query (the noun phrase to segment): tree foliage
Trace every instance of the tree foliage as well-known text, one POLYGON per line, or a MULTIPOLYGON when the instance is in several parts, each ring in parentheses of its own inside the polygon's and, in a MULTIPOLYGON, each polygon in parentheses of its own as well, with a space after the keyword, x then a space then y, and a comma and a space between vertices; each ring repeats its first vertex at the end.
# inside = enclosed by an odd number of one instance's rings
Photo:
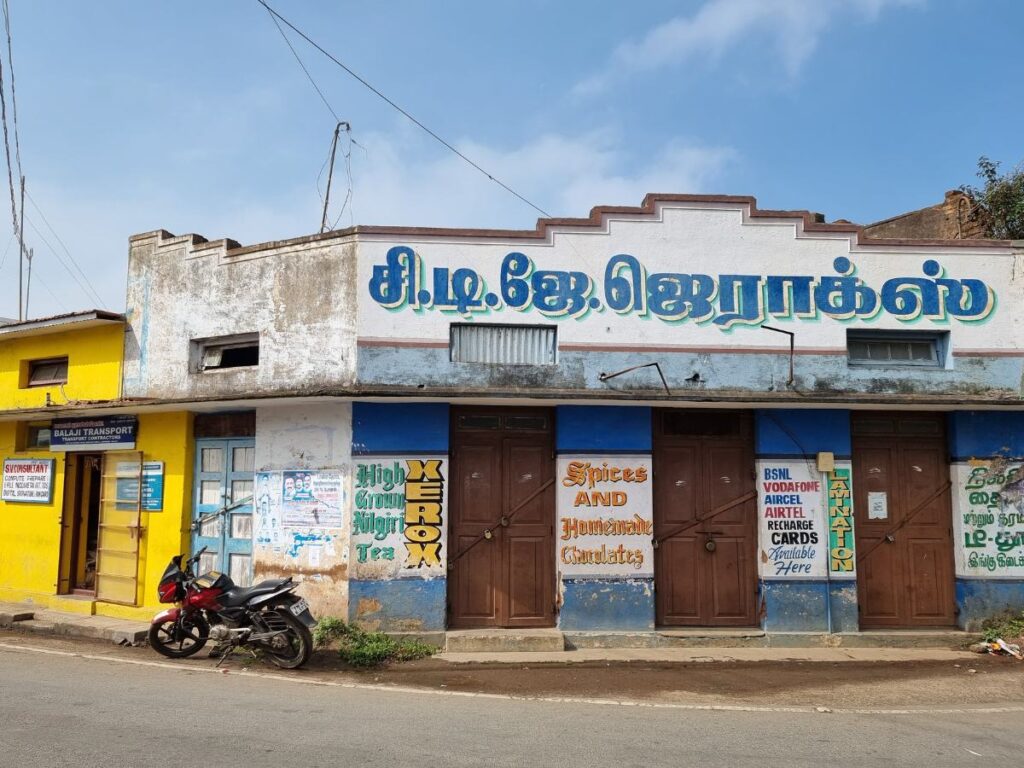
POLYGON ((1001 175, 999 172, 1000 162, 994 162, 987 157, 979 157, 977 177, 983 181, 983 186, 964 185, 959 189, 969 196, 975 207, 975 213, 985 225, 987 237, 995 239, 1024 239, 1024 163, 1001 175))

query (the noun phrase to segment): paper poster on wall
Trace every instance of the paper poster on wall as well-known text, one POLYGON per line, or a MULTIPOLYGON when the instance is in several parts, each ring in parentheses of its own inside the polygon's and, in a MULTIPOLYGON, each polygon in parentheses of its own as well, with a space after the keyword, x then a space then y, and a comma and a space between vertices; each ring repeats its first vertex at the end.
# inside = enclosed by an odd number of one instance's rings
POLYGON ((354 579, 431 578, 445 575, 447 563, 447 456, 420 456, 362 456, 354 465, 350 571, 354 579))
POLYGON ((884 520, 888 519, 887 501, 887 493, 872 491, 868 493, 868 519, 877 520, 884 520))
POLYGON ((651 478, 651 460, 649 456, 607 456, 578 457, 560 456, 557 463, 558 477, 556 499, 558 520, 556 529, 557 566, 563 577, 590 576, 636 578, 653 576, 653 528, 651 478))
POLYGON ((6 502, 41 504, 51 504, 53 496, 53 479, 55 459, 6 459, 3 464, 2 491, 0 491, 0 499, 6 502))
POLYGON ((280 472, 262 472, 256 474, 256 488, 253 498, 254 512, 254 545, 259 548, 267 548, 275 552, 280 552, 284 541, 280 515, 281 509, 281 500, 282 480, 280 472))
POLYGON ((824 477, 810 460, 794 459, 764 459, 757 461, 760 558, 759 558, 761 578, 777 579, 824 578, 827 572, 828 549, 824 510, 824 477))
POLYGON ((343 526, 342 491, 342 477, 340 472, 327 470, 288 470, 282 472, 281 505, 282 526, 288 528, 339 528, 343 526))
POLYGON ((952 468, 953 498, 954 548, 957 577, 1001 579, 1024 579, 1024 464, 997 459, 954 464, 952 468))

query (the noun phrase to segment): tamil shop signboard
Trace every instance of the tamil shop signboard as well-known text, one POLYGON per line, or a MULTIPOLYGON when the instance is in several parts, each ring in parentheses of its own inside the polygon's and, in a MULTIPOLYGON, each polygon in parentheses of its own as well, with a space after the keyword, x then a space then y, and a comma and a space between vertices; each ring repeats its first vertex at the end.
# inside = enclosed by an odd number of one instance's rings
POLYGON ((50 449, 56 452, 110 450, 130 450, 135 448, 138 428, 138 422, 135 416, 118 415, 100 417, 56 420, 52 423, 50 449))
POLYGON ((47 504, 52 503, 54 459, 24 458, 26 459, 6 459, 3 464, 2 489, 0 496, 4 502, 47 504))

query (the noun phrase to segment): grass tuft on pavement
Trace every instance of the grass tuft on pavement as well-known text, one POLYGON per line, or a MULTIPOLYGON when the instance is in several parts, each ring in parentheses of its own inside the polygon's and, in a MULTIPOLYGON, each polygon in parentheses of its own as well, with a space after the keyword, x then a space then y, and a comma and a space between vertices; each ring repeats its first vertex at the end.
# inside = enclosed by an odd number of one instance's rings
POLYGON ((349 665, 355 667, 376 667, 392 661, 410 661, 428 657, 437 652, 437 648, 416 640, 403 639, 397 640, 382 632, 368 632, 355 625, 349 624, 335 617, 322 618, 313 632, 314 641, 316 648, 325 648, 336 644, 340 658, 349 665))

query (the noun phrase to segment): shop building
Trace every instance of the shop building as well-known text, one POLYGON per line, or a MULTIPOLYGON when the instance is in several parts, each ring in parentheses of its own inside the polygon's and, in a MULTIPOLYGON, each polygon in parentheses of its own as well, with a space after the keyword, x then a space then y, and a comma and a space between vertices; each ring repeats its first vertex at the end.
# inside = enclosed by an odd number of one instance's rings
POLYGON ((1021 300, 1020 245, 999 241, 870 240, 854 225, 821 223, 808 213, 760 211, 751 197, 649 196, 639 208, 596 208, 589 219, 547 220, 528 232, 367 227, 247 247, 158 231, 132 237, 124 373, 125 397, 180 403, 252 425, 252 435, 217 434, 216 439, 252 439, 253 482, 252 561, 254 576, 301 575, 318 609, 390 631, 554 627, 584 643, 588 633, 707 627, 760 628, 768 632, 850 633, 870 629, 968 627, 999 608, 1024 604, 1024 499, 1021 493, 1023 336, 1012 309, 1021 300))
POLYGON ((187 547, 192 475, 191 416, 166 410, 142 414, 125 407, 121 394, 125 323, 124 315, 93 311, 0 325, 0 452, 4 461, 0 499, 0 601, 27 601, 69 612, 138 618, 151 614, 156 602, 156 585, 171 555, 187 547))

